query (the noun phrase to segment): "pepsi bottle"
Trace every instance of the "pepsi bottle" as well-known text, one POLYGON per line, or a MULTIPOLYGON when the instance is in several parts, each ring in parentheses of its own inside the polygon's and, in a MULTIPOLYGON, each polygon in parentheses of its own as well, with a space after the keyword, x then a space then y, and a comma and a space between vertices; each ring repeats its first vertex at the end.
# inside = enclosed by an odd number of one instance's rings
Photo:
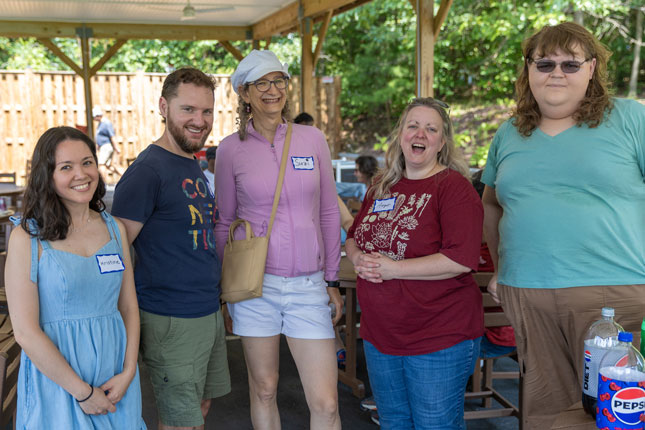
POLYGON ((629 332, 621 332, 618 336, 619 343, 608 351, 600 362, 598 378, 598 392, 596 424, 599 429, 614 430, 643 430, 645 419, 645 361, 639 351, 632 345, 633 335, 629 332))
POLYGON ((582 402, 585 411, 592 417, 596 417, 596 410, 599 364, 605 353, 618 344, 618 333, 624 331, 622 327, 614 321, 614 308, 606 307, 601 310, 602 318, 591 325, 587 332, 584 342, 583 367, 582 402))

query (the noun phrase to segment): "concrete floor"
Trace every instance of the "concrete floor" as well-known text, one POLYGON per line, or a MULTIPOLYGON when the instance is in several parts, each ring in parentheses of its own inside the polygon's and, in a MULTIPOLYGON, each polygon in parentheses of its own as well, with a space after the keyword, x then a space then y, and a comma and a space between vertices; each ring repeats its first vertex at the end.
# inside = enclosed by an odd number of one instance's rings
MULTIPOLYGON (((249 414, 248 383, 241 342, 237 339, 227 341, 229 364, 232 382, 232 393, 214 401, 206 421, 206 430, 243 430, 252 429, 249 414)), ((295 365, 292 359, 286 342, 283 337, 280 352, 280 380, 278 394, 278 400, 283 430, 301 430, 309 428, 309 415, 304 396, 295 365)), ((359 405, 360 399, 353 396, 349 388, 339 383, 338 387, 341 421, 344 429, 355 430, 377 430, 378 426, 372 423, 368 412, 361 411, 359 405)), ((143 401, 143 413, 144 419, 150 430, 157 430, 157 413, 152 390, 145 367, 140 364, 143 401)), ((519 428, 518 419, 511 417, 486 420, 475 420, 467 421, 467 430, 514 430, 519 428)), ((517 401, 518 385, 516 380, 499 380, 494 386, 513 402, 517 401)), ((358 378, 364 381, 369 392, 369 384, 362 349, 362 342, 359 342, 358 378)), ((512 370, 517 368, 517 363, 506 358, 497 361, 498 370, 512 370)), ((466 410, 474 410, 478 408, 478 402, 474 400, 466 403, 466 410)))

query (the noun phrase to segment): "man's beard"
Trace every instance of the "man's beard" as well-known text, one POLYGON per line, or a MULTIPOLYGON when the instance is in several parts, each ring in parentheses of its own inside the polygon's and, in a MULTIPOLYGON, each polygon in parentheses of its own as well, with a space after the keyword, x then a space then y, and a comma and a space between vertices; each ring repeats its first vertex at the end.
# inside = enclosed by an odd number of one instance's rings
POLYGON ((204 134, 203 138, 198 142, 191 141, 186 138, 183 128, 177 125, 172 119, 169 114, 167 118, 166 118, 168 130, 180 149, 187 153, 193 154, 203 148, 210 132, 210 130, 204 134))

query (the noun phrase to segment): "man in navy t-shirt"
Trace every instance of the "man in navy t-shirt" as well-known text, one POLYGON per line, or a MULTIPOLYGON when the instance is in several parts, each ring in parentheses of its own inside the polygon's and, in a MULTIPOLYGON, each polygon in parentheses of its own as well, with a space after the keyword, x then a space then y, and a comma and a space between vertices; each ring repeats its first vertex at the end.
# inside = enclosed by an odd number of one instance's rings
POLYGON ((129 239, 136 251, 135 281, 141 316, 141 352, 143 360, 150 372, 162 429, 171 429, 179 427, 202 428, 212 399, 230 392, 230 380, 226 355, 225 332, 219 304, 221 266, 215 251, 214 224, 215 202, 198 162, 193 155, 203 147, 213 125, 214 85, 212 79, 197 69, 184 68, 171 73, 164 82, 159 107, 166 124, 164 134, 141 153, 125 173, 115 189, 112 211, 125 224, 129 239))

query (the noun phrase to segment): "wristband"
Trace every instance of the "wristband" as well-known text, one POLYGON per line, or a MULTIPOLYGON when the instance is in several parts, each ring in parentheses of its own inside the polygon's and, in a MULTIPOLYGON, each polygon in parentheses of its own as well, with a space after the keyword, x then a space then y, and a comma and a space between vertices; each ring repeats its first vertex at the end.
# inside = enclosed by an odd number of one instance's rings
POLYGON ((339 288, 340 286, 340 282, 336 280, 337 281, 326 281, 327 283, 327 287, 330 288, 339 288))
POLYGON ((94 388, 93 386, 89 384, 87 385, 90 385, 91 391, 89 395, 85 398, 82 400, 75 400, 79 403, 82 403, 88 400, 93 394, 94 388))

